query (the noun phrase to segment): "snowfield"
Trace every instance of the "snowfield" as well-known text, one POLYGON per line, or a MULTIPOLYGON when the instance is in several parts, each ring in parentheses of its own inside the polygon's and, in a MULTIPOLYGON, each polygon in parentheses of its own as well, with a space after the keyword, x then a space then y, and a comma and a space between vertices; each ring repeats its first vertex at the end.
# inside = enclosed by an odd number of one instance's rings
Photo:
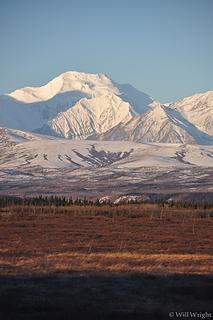
POLYGON ((34 193, 38 194, 45 193, 72 193, 80 195, 88 195, 119 194, 134 192, 138 193, 150 191, 155 192, 164 192, 174 190, 201 191, 211 191, 213 178, 213 146, 163 143, 149 143, 145 144, 126 141, 106 141, 72 140, 61 139, 12 129, 2 128, 0 132, 0 193, 21 194, 34 193))
POLYGON ((2 141, 0 147, 2 151, 0 159, 0 168, 9 168, 30 167, 39 166, 43 168, 63 168, 98 167, 113 166, 119 168, 125 168, 127 169, 145 167, 178 167, 195 166, 213 167, 213 147, 209 146, 190 145, 162 143, 145 144, 126 141, 101 141, 79 140, 68 140, 39 135, 6 128, 2 129, 1 138, 2 141))

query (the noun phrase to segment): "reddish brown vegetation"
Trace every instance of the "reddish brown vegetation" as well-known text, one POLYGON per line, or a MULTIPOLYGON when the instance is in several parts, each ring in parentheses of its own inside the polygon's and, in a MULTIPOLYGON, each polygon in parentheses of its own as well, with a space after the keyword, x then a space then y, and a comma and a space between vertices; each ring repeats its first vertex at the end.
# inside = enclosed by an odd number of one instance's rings
POLYGON ((77 270, 151 272, 194 273, 209 274, 213 272, 212 251, 213 220, 210 215, 212 211, 204 210, 198 210, 163 208, 151 205, 130 205, 115 207, 105 206, 101 207, 73 206, 68 208, 44 207, 12 207, 4 209, 1 216, 0 236, 1 240, 1 273, 6 274, 26 273, 33 272, 46 273, 56 271, 68 272, 77 270))
POLYGON ((0 220, 0 239, 1 243, 0 260, 0 319, 52 320, 65 319, 91 320, 100 319, 135 319, 169 319, 169 312, 186 311, 204 311, 211 312, 212 298, 212 275, 213 271, 212 250, 213 219, 211 210, 196 210, 167 208, 160 208, 154 205, 130 205, 114 207, 106 206, 36 207, 21 207, 15 206, 1 209, 0 220))

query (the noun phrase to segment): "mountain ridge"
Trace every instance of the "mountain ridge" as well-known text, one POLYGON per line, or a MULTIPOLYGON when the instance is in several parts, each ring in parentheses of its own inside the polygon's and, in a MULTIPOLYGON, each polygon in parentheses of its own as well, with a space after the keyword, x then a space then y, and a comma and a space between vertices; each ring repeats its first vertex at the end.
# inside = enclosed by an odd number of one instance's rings
POLYGON ((144 114, 143 116, 139 115, 130 120, 126 125, 119 124, 101 136, 101 134, 95 138, 102 140, 126 140, 138 142, 157 143, 155 142, 164 143, 188 143, 207 144, 212 144, 213 140, 212 136, 206 133, 201 131, 195 126, 186 119, 182 117, 181 113, 179 113, 174 109, 165 106, 158 103, 153 103, 151 110, 144 114))
POLYGON ((213 90, 205 93, 199 93, 164 105, 128 84, 118 84, 104 74, 95 74, 72 71, 68 71, 56 77, 41 87, 25 87, 4 95, 0 95, 0 126, 55 136, 68 139, 128 140, 138 142, 188 143, 197 144, 213 144, 213 90))

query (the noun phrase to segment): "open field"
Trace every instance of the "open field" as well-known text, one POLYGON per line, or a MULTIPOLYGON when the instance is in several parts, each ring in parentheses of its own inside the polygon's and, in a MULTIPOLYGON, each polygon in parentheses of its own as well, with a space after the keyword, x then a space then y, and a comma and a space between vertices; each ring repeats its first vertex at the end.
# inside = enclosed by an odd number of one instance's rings
POLYGON ((213 225, 213 217, 212 210, 191 209, 161 208, 155 205, 96 206, 73 206, 67 207, 37 207, 13 206, 0 209, 0 240, 1 244, 0 253, 0 311, 3 319, 60 319, 169 319, 168 313, 174 311, 211 311, 213 292, 213 247, 212 243, 213 225))

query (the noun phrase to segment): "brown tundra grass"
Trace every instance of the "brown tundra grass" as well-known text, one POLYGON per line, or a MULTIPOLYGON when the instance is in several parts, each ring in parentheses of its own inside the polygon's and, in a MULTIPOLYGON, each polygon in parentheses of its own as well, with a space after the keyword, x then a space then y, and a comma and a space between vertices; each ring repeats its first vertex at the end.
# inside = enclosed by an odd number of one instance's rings
POLYGON ((171 319, 169 313, 187 311, 196 312, 204 311, 212 314, 213 280, 212 240, 213 230, 213 216, 211 210, 198 210, 167 208, 160 208, 155 205, 127 205, 115 207, 106 206, 34 207, 14 206, 1 209, 0 220, 0 319, 53 320, 63 319, 80 320, 131 320, 158 320, 171 319))
POLYGON ((101 207, 94 206, 46 207, 12 206, 2 209, 0 213, 0 236, 1 240, 0 259, 1 274, 36 273, 87 271, 164 273, 213 274, 212 246, 213 220, 211 210, 191 209, 161 208, 156 205, 132 205, 110 206, 106 205, 101 207))

